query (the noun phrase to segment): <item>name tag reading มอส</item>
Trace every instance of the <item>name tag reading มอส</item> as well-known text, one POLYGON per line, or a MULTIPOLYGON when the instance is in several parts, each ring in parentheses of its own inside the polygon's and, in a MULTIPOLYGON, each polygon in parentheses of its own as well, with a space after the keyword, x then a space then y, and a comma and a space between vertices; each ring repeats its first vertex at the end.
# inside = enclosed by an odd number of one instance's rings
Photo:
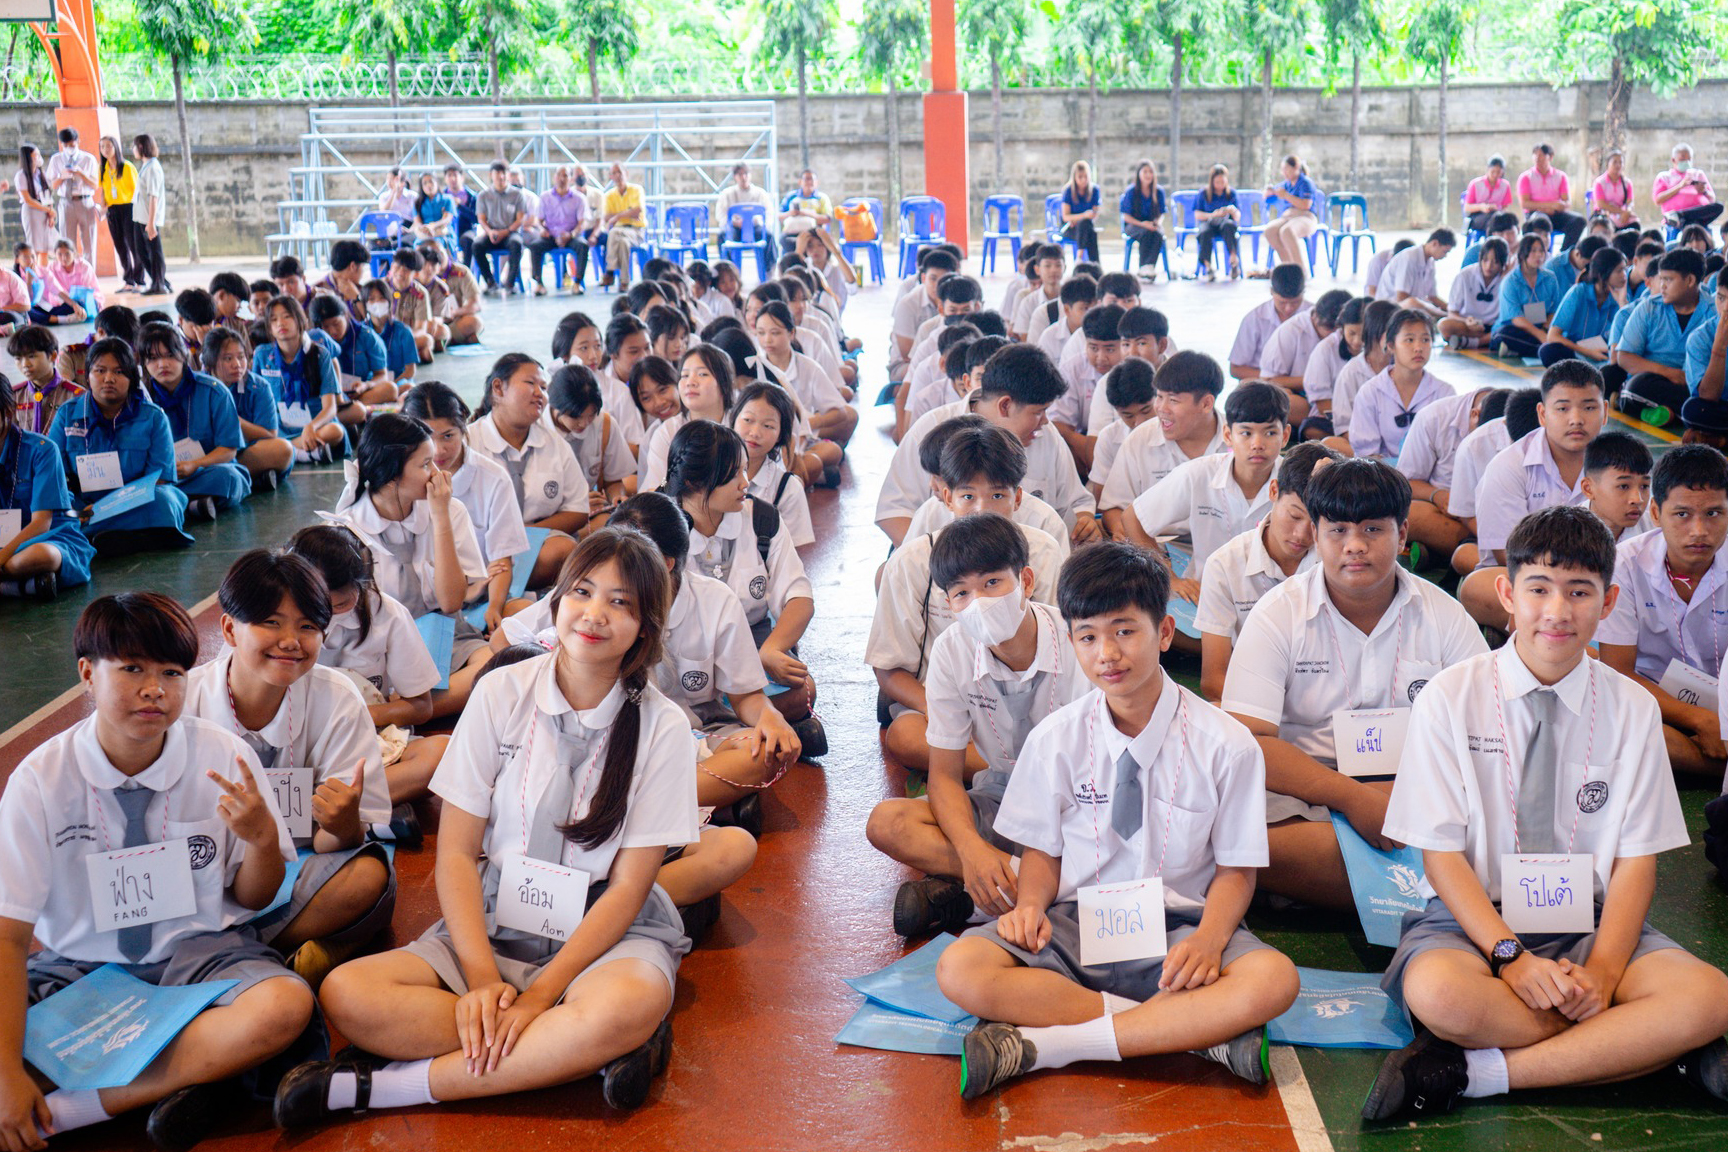
POLYGON ((1133 960, 1162 958, 1167 952, 1162 879, 1157 876, 1124 882, 1084 887, 1078 890, 1078 913, 1082 963, 1088 967, 1133 960))

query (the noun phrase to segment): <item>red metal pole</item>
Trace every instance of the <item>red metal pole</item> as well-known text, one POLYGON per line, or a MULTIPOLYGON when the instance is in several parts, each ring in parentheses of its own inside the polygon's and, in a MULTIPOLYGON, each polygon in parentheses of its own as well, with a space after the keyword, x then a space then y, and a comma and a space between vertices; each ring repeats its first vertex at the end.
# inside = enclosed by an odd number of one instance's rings
POLYGON ((967 93, 959 90, 956 50, 955 0, 931 0, 931 90, 923 99, 926 193, 942 200, 946 211, 947 237, 963 249, 968 249, 970 222, 969 147, 967 93))

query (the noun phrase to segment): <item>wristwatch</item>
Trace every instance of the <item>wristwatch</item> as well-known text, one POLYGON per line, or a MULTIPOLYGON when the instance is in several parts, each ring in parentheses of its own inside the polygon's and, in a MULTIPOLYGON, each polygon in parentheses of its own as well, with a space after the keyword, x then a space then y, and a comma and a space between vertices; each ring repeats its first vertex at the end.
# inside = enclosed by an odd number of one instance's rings
POLYGON ((1504 968, 1524 954, 1525 949, 1517 938, 1508 938, 1499 941, 1493 946, 1488 957, 1492 976, 1498 978, 1504 968))

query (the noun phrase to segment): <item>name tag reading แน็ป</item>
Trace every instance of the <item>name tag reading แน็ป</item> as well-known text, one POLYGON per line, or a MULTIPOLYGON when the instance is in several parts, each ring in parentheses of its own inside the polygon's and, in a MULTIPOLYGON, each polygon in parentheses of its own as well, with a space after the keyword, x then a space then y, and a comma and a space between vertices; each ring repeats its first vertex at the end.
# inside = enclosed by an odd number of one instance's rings
POLYGON ((121 487, 125 483, 118 451, 82 454, 76 458, 76 469, 81 490, 86 493, 106 491, 121 487))
POLYGON ((86 856, 93 921, 98 931, 106 931, 194 915, 197 905, 191 870, 189 839, 178 838, 155 843, 86 856))
POLYGON ((277 807, 284 820, 291 837, 298 839, 310 838, 314 832, 311 802, 315 777, 314 769, 308 766, 266 770, 266 774, 272 787, 277 807))
POLYGON ((1397 773, 1411 712, 1408 708, 1389 709, 1339 710, 1332 715, 1337 769, 1345 775, 1353 777, 1393 776, 1397 773))
POLYGON ((1676 658, 1671 660, 1661 677, 1657 686, 1683 703, 1698 706, 1713 712, 1717 709, 1719 685, 1718 680, 1676 658))
POLYGON ((22 511, 15 509, 0 509, 0 545, 9 542, 22 531, 24 520, 22 511))
POLYGON ((177 463, 186 463, 200 459, 205 455, 200 442, 192 438, 188 437, 179 440, 174 443, 174 455, 177 463))
POLYGON ((1077 895, 1082 964, 1090 967, 1124 961, 1161 958, 1167 954, 1162 880, 1158 876, 1130 881, 1079 888, 1077 895))
POLYGON ((568 940, 584 916, 590 879, 588 873, 520 855, 507 855, 500 861, 500 879, 496 905, 496 921, 498 925, 560 941, 568 940))
POLYGON ((1506 854, 1502 856, 1501 889, 1502 916, 1514 933, 1589 933, 1595 931, 1594 876, 1592 856, 1587 854, 1506 854))

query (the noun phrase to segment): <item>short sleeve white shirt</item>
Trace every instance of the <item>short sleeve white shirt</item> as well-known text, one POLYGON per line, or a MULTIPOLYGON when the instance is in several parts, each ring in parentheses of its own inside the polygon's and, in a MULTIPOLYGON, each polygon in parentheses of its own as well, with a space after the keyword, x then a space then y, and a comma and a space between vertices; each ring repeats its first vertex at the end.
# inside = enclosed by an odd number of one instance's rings
POLYGON ((1451 515, 1461 518, 1474 517, 1476 513, 1478 490, 1482 476, 1489 462, 1511 443, 1503 416, 1480 424, 1461 441, 1455 454, 1448 507, 1451 515))
POLYGON ((1456 394, 1451 385, 1428 372, 1424 372, 1408 406, 1404 405, 1388 367, 1364 384, 1353 407, 1349 429, 1350 444, 1357 455, 1396 458, 1409 431, 1409 421, 1401 428, 1397 419, 1408 415, 1411 421, 1424 409, 1456 394))
POLYGON ((1492 286, 1486 283, 1478 263, 1461 270, 1453 280, 1448 298, 1448 308, 1451 313, 1469 319, 1474 319, 1491 328, 1497 323, 1499 311, 1499 288, 1504 276, 1499 274, 1492 286))
POLYGON ((363 641, 355 609, 333 616, 318 658, 319 665, 356 672, 371 683, 388 700, 395 694, 409 699, 431 691, 443 678, 408 610, 398 601, 374 590, 370 626, 363 641))
MULTIPOLYGON (((1213 553, 1206 563, 1195 618, 1195 628, 1203 634, 1222 636, 1234 642, 1249 611, 1270 592, 1287 579, 1283 570, 1270 554, 1265 543, 1267 520, 1263 518, 1257 526, 1234 537, 1213 553)), ((1298 562, 1296 576, 1306 572, 1316 564, 1316 551, 1311 547, 1298 562)))
POLYGON ((1395 466, 1409 479, 1428 482, 1441 489, 1450 489, 1455 458, 1458 447, 1471 430, 1470 424, 1474 416, 1477 393, 1469 392, 1440 399, 1419 411, 1407 431, 1395 466))
POLYGON ((1478 543, 1486 566, 1493 564, 1492 551, 1504 549, 1510 532, 1525 515, 1554 505, 1581 505, 1587 502, 1582 489, 1583 471, 1580 467, 1577 479, 1569 489, 1559 473, 1544 428, 1538 427, 1494 457, 1484 472, 1477 496, 1478 543))
POLYGON ((514 557, 527 549, 528 543, 522 511, 516 500, 512 481, 501 465, 483 452, 471 448, 465 450, 463 464, 451 476, 452 494, 467 510, 480 543, 483 556, 488 562, 514 557))
POLYGON ((1278 326, 1267 339, 1262 350, 1259 363, 1261 376, 1266 378, 1304 376, 1309 358, 1323 337, 1315 328, 1312 311, 1305 310, 1278 326))
POLYGON ((1396 302, 1397 292, 1403 292, 1410 296, 1426 300, 1436 295, 1435 262, 1427 256, 1423 245, 1417 244, 1392 257, 1377 283, 1376 298, 1396 302))
POLYGON ((966 399, 960 399, 932 410, 913 422, 892 456, 880 490, 875 515, 876 523, 898 517, 911 517, 932 493, 930 475, 921 468, 919 462, 919 447, 928 432, 946 419, 967 413, 968 409, 966 399))
POLYGON ((531 424, 521 449, 510 446, 498 429, 492 417, 488 415, 475 421, 468 430, 468 447, 495 459, 508 473, 509 465, 523 462, 522 518, 529 525, 561 512, 575 512, 587 517, 589 510, 588 483, 572 451, 564 438, 539 421, 531 424))
POLYGON ((1165 479, 1133 499, 1132 511, 1147 536, 1186 531, 1193 541, 1193 571, 1202 572, 1209 557, 1232 538, 1256 524, 1271 510, 1270 484, 1276 469, 1253 497, 1246 495, 1233 476, 1234 455, 1226 453, 1205 456, 1178 466, 1165 479))
MULTIPOLYGON (((431 511, 427 499, 416 501, 405 520, 391 521, 380 515, 370 495, 365 495, 331 513, 320 513, 321 518, 348 526, 366 543, 373 556, 375 582, 380 591, 401 601, 412 613, 418 605, 432 611, 437 607, 434 536, 431 511), (396 558, 399 551, 407 557, 406 564, 396 558)), ((448 507, 457 557, 465 582, 472 583, 486 576, 486 565, 469 513, 459 500, 452 499, 448 507)))
POLYGON ((790 532, 793 545, 800 548, 815 542, 807 495, 802 481, 788 473, 783 464, 776 460, 766 458, 755 476, 750 479, 747 493, 757 499, 775 506, 786 529, 790 532))
MULTIPOLYGON (((1244 315, 1231 348, 1229 362, 1230 366, 1250 366, 1258 370, 1265 344, 1283 321, 1278 317, 1273 299, 1267 299, 1244 315)), ((1304 300, 1297 315, 1307 312, 1312 305, 1304 300)))
POLYGON ((1334 378, 1332 394, 1332 420, 1335 428, 1348 432, 1352 418, 1357 395, 1364 386, 1377 372, 1366 354, 1360 354, 1353 357, 1341 367, 1334 378))
POLYGON ((1599 626, 1596 637, 1598 644, 1637 647, 1636 672, 1654 682, 1659 681, 1671 661, 1678 660, 1715 678, 1720 676, 1723 654, 1728 648, 1728 558, 1720 548, 1697 585, 1690 602, 1682 601, 1666 575, 1667 547, 1662 531, 1654 530, 1629 538, 1618 545, 1614 575, 1621 592, 1609 616, 1599 626))
POLYGON ((1334 382, 1348 361, 1342 356, 1343 336, 1341 329, 1330 334, 1316 344, 1308 359, 1303 372, 1303 389, 1309 400, 1315 402, 1332 400, 1334 392, 1334 382))
POLYGON ((737 597, 751 623, 781 616, 792 599, 813 599, 812 588, 785 522, 770 540, 766 564, 761 555, 749 504, 744 510, 723 515, 713 537, 704 536, 692 526, 686 568, 722 581, 737 597))
POLYGON ((619 425, 609 412, 602 410, 581 434, 554 427, 554 431, 569 445, 590 490, 600 490, 604 484, 620 481, 637 473, 637 462, 619 425))
MULTIPOLYGON (((1128 434, 1106 474, 1099 505, 1103 509, 1128 508, 1140 496, 1151 489, 1190 459, 1178 443, 1166 438, 1160 421, 1153 419, 1144 422, 1128 434)), ((1213 433, 1200 457, 1228 453, 1222 417, 1215 415, 1213 433)))
MULTIPOLYGON (((637 407, 627 382, 621 380, 614 374, 612 365, 608 363, 595 373, 602 395, 603 411, 612 417, 618 431, 623 434, 627 443, 633 445, 640 445, 646 436, 642 411, 637 407)), ((713 293, 714 298, 719 299, 718 293, 713 293)))
MULTIPOLYGON (((1067 528, 1059 514, 1039 497, 1024 494, 1010 518, 1021 525, 1036 528, 1048 534, 1065 561, 1071 550, 1067 528)), ((923 503, 912 519, 907 532, 907 538, 934 532, 953 522, 955 514, 933 495, 923 503)))

